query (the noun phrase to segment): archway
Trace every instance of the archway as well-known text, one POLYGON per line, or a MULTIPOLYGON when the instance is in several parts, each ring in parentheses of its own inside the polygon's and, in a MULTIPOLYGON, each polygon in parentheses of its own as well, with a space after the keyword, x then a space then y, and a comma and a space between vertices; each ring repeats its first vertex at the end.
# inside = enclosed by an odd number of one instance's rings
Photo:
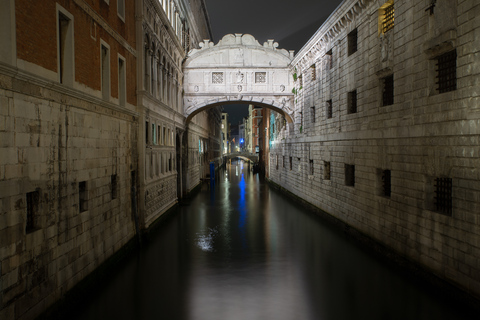
POLYGON ((283 115, 288 123, 293 123, 294 113, 294 95, 291 91, 293 87, 293 76, 290 64, 293 58, 293 51, 289 52, 283 49, 277 49, 279 44, 270 39, 262 45, 251 35, 231 34, 223 37, 216 46, 208 40, 200 44, 201 49, 195 49, 190 51, 184 64, 184 113, 187 124, 193 116, 202 111, 212 107, 228 104, 252 104, 256 106, 271 108, 283 115))

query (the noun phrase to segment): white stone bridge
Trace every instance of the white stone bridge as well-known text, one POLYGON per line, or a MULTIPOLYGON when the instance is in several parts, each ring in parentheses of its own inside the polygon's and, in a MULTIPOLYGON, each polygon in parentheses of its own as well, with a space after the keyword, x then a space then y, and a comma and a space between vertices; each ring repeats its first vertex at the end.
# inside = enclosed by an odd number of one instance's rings
POLYGON ((246 160, 249 160, 254 162, 258 162, 258 155, 256 154, 244 152, 236 152, 232 153, 225 154, 222 156, 226 159, 224 160, 229 160, 234 158, 238 158, 246 160))

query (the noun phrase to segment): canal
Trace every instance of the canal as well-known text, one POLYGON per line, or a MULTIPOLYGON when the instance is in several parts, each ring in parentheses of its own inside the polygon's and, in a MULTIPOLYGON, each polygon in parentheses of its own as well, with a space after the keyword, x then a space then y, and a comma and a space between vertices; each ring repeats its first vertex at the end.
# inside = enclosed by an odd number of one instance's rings
POLYGON ((131 255, 113 270, 99 289, 89 293, 79 306, 65 312, 63 319, 203 319, 207 320, 266 319, 336 319, 468 319, 462 308, 436 296, 431 289, 419 285, 416 280, 390 266, 382 259, 360 248, 343 234, 282 194, 269 188, 257 174, 253 175, 241 161, 219 172, 215 186, 204 185, 198 193, 175 210, 143 244, 139 252, 131 255))

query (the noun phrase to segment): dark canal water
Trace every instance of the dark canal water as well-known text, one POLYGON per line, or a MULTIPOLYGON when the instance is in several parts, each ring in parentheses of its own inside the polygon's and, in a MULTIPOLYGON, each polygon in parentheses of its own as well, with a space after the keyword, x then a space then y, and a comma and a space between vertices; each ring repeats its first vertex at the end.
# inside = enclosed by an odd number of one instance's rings
POLYGON ((205 187, 186 204, 179 206, 177 211, 163 223, 139 253, 130 257, 109 276, 102 288, 91 293, 81 307, 67 312, 66 319, 197 319, 201 320, 288 319, 402 319, 468 319, 460 313, 461 308, 441 300, 426 289, 416 284, 414 280, 388 267, 383 260, 364 251, 345 237, 343 233, 333 230, 320 219, 276 191, 272 190, 240 162, 221 172, 214 189, 205 187))

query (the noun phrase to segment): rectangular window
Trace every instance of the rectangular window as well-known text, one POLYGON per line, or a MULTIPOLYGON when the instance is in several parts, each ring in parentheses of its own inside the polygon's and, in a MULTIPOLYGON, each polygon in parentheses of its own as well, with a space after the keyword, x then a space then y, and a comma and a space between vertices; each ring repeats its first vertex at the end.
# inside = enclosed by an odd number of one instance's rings
POLYGON ((326 101, 326 114, 328 119, 332 118, 333 116, 333 108, 332 101, 331 99, 326 101))
POLYGON ((456 49, 451 51, 443 54, 436 58, 437 62, 436 64, 437 68, 437 82, 438 86, 437 88, 439 93, 442 93, 456 90, 456 57, 457 59, 456 49))
POLYGON ((435 207, 438 212, 443 214, 452 215, 452 178, 435 178, 435 207))
POLYGON ((57 64, 58 68, 58 75, 60 83, 72 86, 74 81, 74 40, 73 34, 74 30, 73 25, 73 16, 57 4, 57 36, 58 60, 57 64))
POLYGON ((146 121, 145 126, 145 143, 148 144, 150 143, 149 130, 149 123, 150 122, 146 121))
POLYGON ((35 230, 36 226, 36 220, 39 210, 39 201, 40 197, 38 189, 37 191, 30 192, 26 194, 26 203, 27 207, 26 222, 26 233, 29 233, 35 230))
POLYGON ((309 162, 309 167, 310 175, 314 175, 314 163, 312 159, 310 159, 309 162))
POLYGON ((333 52, 331 48, 330 50, 326 52, 327 65, 327 69, 332 69, 333 67, 333 52))
POLYGON ((348 55, 350 55, 356 52, 357 50, 357 30, 355 27, 355 29, 351 31, 348 35, 348 55))
POLYGON ((277 171, 279 166, 278 165, 278 155, 276 155, 276 169, 277 171))
POLYGON ((223 72, 212 72, 212 83, 215 84, 222 84, 223 82, 223 72))
POLYGON ((348 92, 347 101, 347 113, 349 114, 356 113, 357 111, 357 91, 355 90, 348 92))
POLYGON ((314 81, 316 80, 316 65, 314 64, 312 64, 310 68, 311 74, 311 80, 314 81))
POLYGON ((156 145, 157 145, 157 141, 156 126, 153 122, 152 124, 152 136, 153 144, 156 145))
POLYGON ((394 4, 392 3, 384 8, 383 10, 382 29, 383 33, 387 32, 388 31, 394 27, 394 4))
POLYGON ((382 195, 386 197, 390 197, 391 195, 391 170, 383 170, 382 173, 382 195))
POLYGON ((118 93, 119 105, 121 106, 125 106, 126 102, 126 77, 125 64, 125 60, 119 57, 118 62, 118 81, 119 89, 118 93))
POLYGON ((293 161, 291 155, 289 158, 289 162, 290 170, 292 170, 293 165, 293 161))
POLYGON ((88 210, 87 201, 87 185, 86 181, 81 181, 83 182, 79 182, 79 212, 83 212, 88 210))
POLYGON ((107 45, 102 43, 101 46, 101 86, 102 96, 103 100, 104 100, 108 101, 110 97, 110 56, 109 49, 107 45))
POLYGON ((352 186, 352 188, 355 184, 355 165, 345 164, 345 185, 348 186, 352 186))
POLYGON ((393 75, 390 75, 382 79, 383 86, 382 99, 382 105, 384 106, 393 105, 394 103, 394 82, 393 75))
POLYGON ((111 198, 112 200, 117 198, 117 175, 115 174, 113 175, 111 175, 111 185, 110 183, 111 189, 111 198))
POLYGON ((286 164, 285 157, 284 155, 282 159, 282 165, 284 169, 285 167, 285 162, 286 164))
POLYGON ((125 21, 125 0, 117 0, 117 13, 121 20, 125 21))
POLYGON ((315 106, 313 106, 309 109, 311 109, 311 119, 312 123, 315 123, 316 121, 316 117, 315 106))
POLYGON ((266 72, 255 72, 255 83, 266 83, 266 72))
POLYGON ((323 176, 324 180, 330 180, 331 178, 331 167, 330 162, 324 161, 324 172, 323 176))

